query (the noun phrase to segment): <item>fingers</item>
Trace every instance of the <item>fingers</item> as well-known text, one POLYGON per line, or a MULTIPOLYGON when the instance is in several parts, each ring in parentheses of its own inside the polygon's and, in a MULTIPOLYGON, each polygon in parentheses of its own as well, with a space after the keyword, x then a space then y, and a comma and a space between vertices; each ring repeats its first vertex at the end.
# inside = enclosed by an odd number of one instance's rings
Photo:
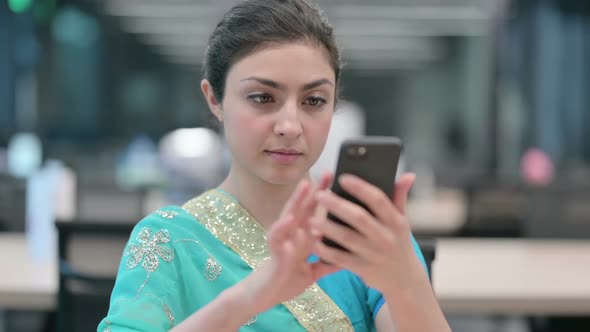
POLYGON ((300 209, 304 203, 308 196, 311 188, 310 183, 306 180, 302 180, 297 186, 294 192, 289 199, 285 205, 281 213, 281 218, 288 214, 292 214, 300 209))
POLYGON ((307 222, 306 218, 314 214, 317 203, 314 198, 315 192, 328 189, 332 182, 332 173, 326 172, 322 177, 317 185, 312 186, 307 180, 302 180, 297 186, 294 192, 289 199, 282 210, 281 217, 283 217, 288 214, 293 214, 297 222, 307 222))
POLYGON ((395 185, 393 201, 395 205, 400 212, 405 215, 407 210, 407 199, 409 192, 413 185, 416 179, 416 175, 412 173, 403 174, 395 185))
POLYGON ((307 198, 303 204, 302 216, 306 219, 311 216, 316 212, 317 205, 317 201, 315 195, 317 192, 325 190, 329 188, 332 182, 332 177, 331 173, 327 172, 326 171, 318 183, 312 187, 308 194, 307 198))
POLYGON ((295 248, 296 261, 304 261, 307 259, 308 255, 311 250, 313 243, 313 239, 310 235, 308 231, 301 228, 296 228, 292 238, 292 242, 295 248))
POLYGON ((326 218, 316 218, 318 217, 312 219, 312 224, 315 229, 328 238, 333 240, 349 251, 363 257, 370 254, 368 246, 370 244, 366 237, 360 233, 346 226, 338 224, 326 218))
POLYGON ((365 204, 373 213, 378 220, 387 225, 395 227, 404 227, 406 223, 404 216, 407 203, 407 196, 415 178, 414 174, 404 174, 395 186, 395 191, 393 199, 393 203, 382 190, 356 176, 347 174, 340 177, 339 181, 342 188, 350 194, 365 204))
POLYGON ((395 212, 392 206, 391 198, 390 198, 380 189, 370 184, 357 176, 347 174, 342 176, 338 179, 342 188, 355 198, 364 203, 379 221, 386 223, 394 218, 395 218, 395 212))
POLYGON ((282 251, 285 244, 288 244, 293 247, 293 253, 295 261, 305 261, 311 252, 313 247, 313 243, 317 239, 317 235, 312 232, 310 228, 303 227, 298 223, 293 215, 289 215, 282 218, 273 225, 269 231, 268 240, 269 245, 272 255, 278 255, 282 251))
POLYGON ((289 237, 291 232, 294 227, 294 218, 292 215, 288 215, 281 218, 273 225, 269 231, 268 241, 270 247, 275 249, 280 247, 281 243, 285 242, 289 237))
POLYGON ((317 262, 310 264, 311 269, 312 277, 315 281, 329 274, 336 272, 341 269, 340 267, 334 264, 327 264, 323 262, 317 262))
POLYGON ((318 184, 318 190, 325 190, 329 188, 332 183, 333 179, 333 177, 332 173, 328 172, 327 172, 325 173, 324 173, 318 184))
POLYGON ((380 223, 375 221, 375 218, 366 210, 362 207, 338 196, 330 191, 322 191, 317 196, 318 201, 333 215, 349 225, 369 239, 373 239, 386 232, 385 227, 380 223))
POLYGON ((317 241, 314 246, 314 250, 316 253, 323 261, 329 265, 334 265, 351 270, 356 270, 362 263, 360 256, 359 256, 328 246, 321 241, 317 241))

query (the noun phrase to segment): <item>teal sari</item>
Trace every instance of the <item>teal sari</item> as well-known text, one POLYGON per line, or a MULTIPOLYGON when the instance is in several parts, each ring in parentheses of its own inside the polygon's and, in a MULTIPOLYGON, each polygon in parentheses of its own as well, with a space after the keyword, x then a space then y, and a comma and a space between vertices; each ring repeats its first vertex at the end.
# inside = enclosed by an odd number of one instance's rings
MULTIPOLYGON (((213 300, 224 290, 242 280, 269 257, 264 230, 233 197, 218 189, 207 192, 181 206, 170 206, 157 211, 139 222, 134 229, 125 250, 111 297, 109 312, 99 325, 97 332, 167 331, 213 300)), ((272 308, 251 318, 240 330, 244 332, 253 331, 351 331, 364 332, 374 331, 374 318, 385 301, 379 292, 366 286, 361 279, 349 271, 343 270, 323 278, 295 298, 272 308)), ((416 244, 416 253, 424 261, 416 244)))

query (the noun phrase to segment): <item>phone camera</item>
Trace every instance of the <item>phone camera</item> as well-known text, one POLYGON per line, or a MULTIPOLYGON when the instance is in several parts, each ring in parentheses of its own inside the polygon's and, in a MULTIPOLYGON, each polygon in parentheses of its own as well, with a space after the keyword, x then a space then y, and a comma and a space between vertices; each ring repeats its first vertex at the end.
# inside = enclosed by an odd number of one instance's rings
POLYGON ((351 147, 350 146, 347 150, 347 154, 351 157, 362 157, 366 155, 367 151, 366 147, 360 146, 361 147, 355 146, 351 147))

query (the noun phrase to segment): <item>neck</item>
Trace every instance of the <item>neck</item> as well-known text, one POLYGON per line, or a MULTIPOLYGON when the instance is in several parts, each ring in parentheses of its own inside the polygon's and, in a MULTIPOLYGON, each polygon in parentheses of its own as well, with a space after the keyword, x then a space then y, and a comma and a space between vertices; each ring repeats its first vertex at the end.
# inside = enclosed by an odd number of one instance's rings
POLYGON ((284 206, 298 184, 296 183, 281 185, 268 183, 257 177, 244 172, 234 165, 232 165, 229 174, 219 187, 235 197, 246 210, 266 229, 269 229, 272 224, 277 220, 284 206))

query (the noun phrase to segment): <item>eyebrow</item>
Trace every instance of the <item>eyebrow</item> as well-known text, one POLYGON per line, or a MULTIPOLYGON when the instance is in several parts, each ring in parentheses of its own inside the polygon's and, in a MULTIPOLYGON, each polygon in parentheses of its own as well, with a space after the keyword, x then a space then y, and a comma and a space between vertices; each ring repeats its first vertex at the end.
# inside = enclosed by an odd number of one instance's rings
MULTIPOLYGON (((250 77, 240 80, 243 81, 248 81, 252 80, 273 88, 281 90, 285 90, 287 88, 283 84, 276 82, 272 80, 254 76, 250 77)), ((303 85, 303 91, 312 89, 325 84, 334 85, 330 80, 323 78, 303 85)))

